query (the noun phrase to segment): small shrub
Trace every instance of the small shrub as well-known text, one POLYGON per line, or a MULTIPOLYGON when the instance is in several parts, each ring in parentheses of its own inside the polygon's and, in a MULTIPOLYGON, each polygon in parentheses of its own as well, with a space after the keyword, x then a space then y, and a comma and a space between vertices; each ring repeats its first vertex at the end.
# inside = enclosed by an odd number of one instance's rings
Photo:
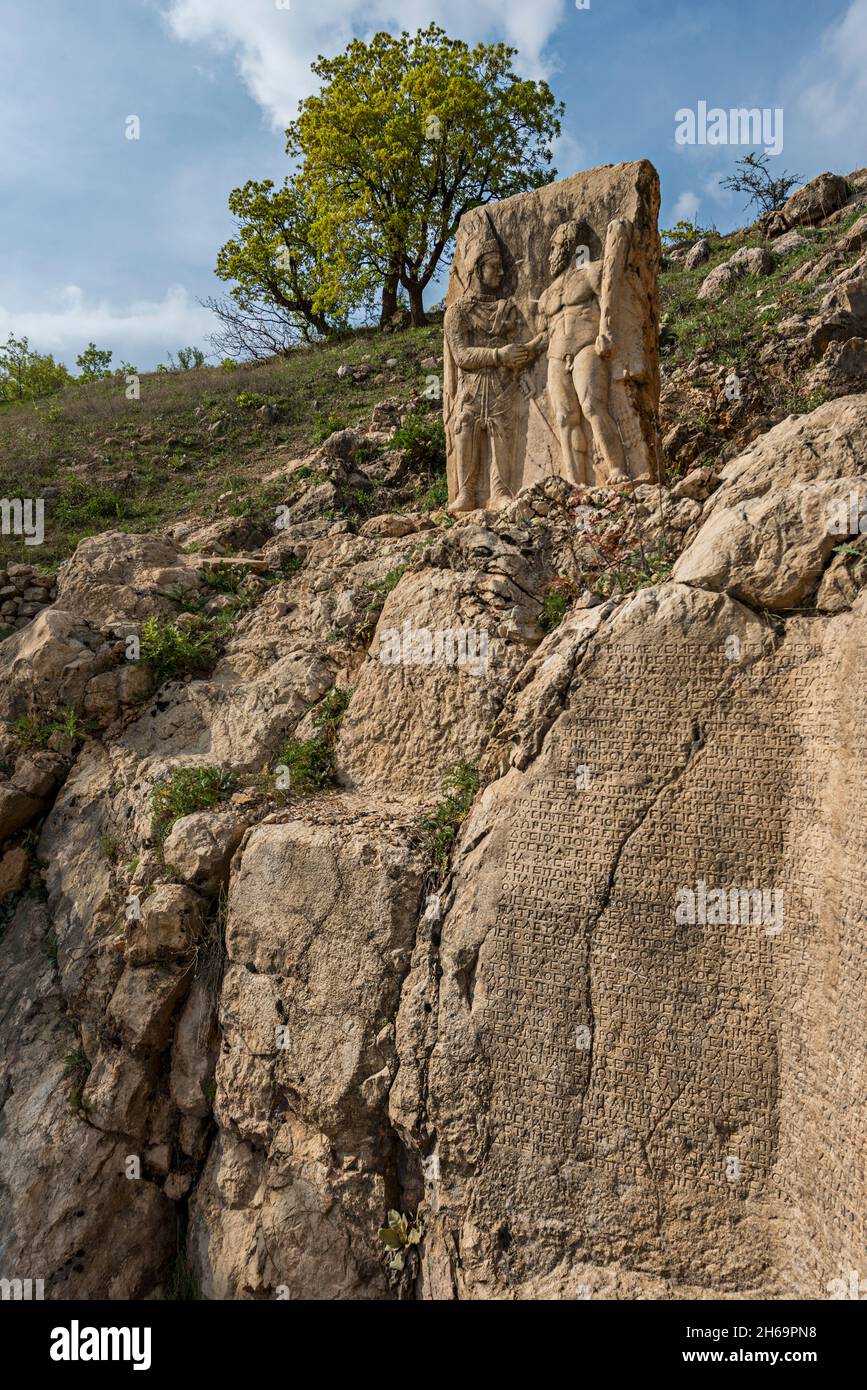
POLYGON ((313 718, 314 727, 321 731, 317 736, 304 740, 290 739, 277 758, 278 786, 294 795, 306 795, 332 785, 335 779, 335 766, 334 747, 340 722, 351 698, 352 691, 334 687, 323 698, 313 718), (288 774, 288 787, 281 784, 286 780, 282 773, 288 774))
POLYGON ((162 843, 177 820, 196 811, 210 808, 227 799, 236 787, 236 776, 231 770, 211 765, 202 767, 180 768, 174 770, 167 781, 157 784, 151 791, 150 800, 152 815, 152 836, 158 843, 162 843))
POLYGON ((70 1108, 74 1114, 83 1110, 82 1093, 90 1071, 90 1064, 85 1054, 80 1048, 64 1057, 64 1078, 72 1081, 69 1097, 70 1108))
POLYGON ((236 397, 236 403, 239 408, 247 410, 257 408, 266 404, 266 398, 259 393, 247 390, 242 390, 236 397))
POLYGON ((204 571, 202 576, 206 586, 220 593, 237 594, 239 588, 249 571, 246 567, 229 565, 220 561, 218 564, 204 571))
POLYGON ((441 785, 443 797, 433 810, 417 822, 417 827, 423 846, 430 856, 433 868, 439 873, 444 872, 448 865, 454 843, 459 829, 468 814, 479 788, 478 770, 468 763, 459 762, 447 770, 441 785))
POLYGON ((423 1236, 423 1218, 417 1216, 413 1218, 392 1209, 388 1214, 388 1224, 379 1230, 379 1236, 390 1255, 387 1263, 389 1268, 398 1272, 403 1270, 407 1255, 412 1248, 420 1244, 423 1236))
POLYGON ((412 468, 432 476, 444 472, 446 461, 446 441, 444 428, 441 418, 433 414, 413 414, 408 416, 392 437, 390 447, 401 451, 412 468))
POLYGON ((347 427, 347 422, 339 417, 330 414, 326 417, 318 416, 311 432, 312 442, 317 445, 323 443, 333 434, 347 427))
POLYGON ((15 723, 15 732, 20 744, 24 747, 46 747, 56 733, 75 742, 83 740, 93 727, 92 722, 81 719, 72 706, 66 708, 58 719, 41 724, 31 716, 21 716, 15 723))
POLYGON ((285 789, 299 795, 305 795, 332 785, 334 780, 335 766, 333 749, 324 738, 315 737, 305 740, 292 740, 285 745, 277 760, 278 768, 287 770, 289 786, 285 789))
POLYGON ((54 518, 62 526, 72 528, 107 520, 127 520, 135 514, 134 509, 127 500, 105 485, 88 485, 76 478, 66 480, 60 495, 53 504, 54 518))
POLYGON ((539 621, 544 631, 549 632, 559 626, 568 610, 572 607, 577 597, 577 588, 573 581, 565 576, 559 576, 547 586, 542 599, 542 610, 539 621))
POLYGON ((715 226, 704 228, 698 223, 688 219, 681 219, 676 222, 674 227, 670 229, 661 229, 660 236, 667 249, 690 245, 701 239, 718 234, 715 226))
POLYGON ((158 684, 174 676, 207 669, 216 658, 215 633, 211 625, 203 618, 183 629, 170 622, 153 615, 143 624, 140 647, 141 657, 153 671, 158 684))

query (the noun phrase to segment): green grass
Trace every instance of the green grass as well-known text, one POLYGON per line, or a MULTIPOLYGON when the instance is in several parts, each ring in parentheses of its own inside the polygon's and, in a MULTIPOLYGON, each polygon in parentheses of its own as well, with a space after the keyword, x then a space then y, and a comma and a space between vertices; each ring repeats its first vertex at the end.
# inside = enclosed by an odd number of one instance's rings
POLYGON ((211 765, 201 767, 175 769, 168 780, 157 784, 151 792, 150 801, 152 816, 152 836, 158 843, 162 843, 177 820, 194 812, 212 808, 229 798, 237 785, 236 775, 230 770, 211 765))
MULTIPOLYGON (((244 515, 271 532, 275 504, 285 499, 286 485, 264 484, 264 476, 275 470, 274 452, 297 458, 311 449, 311 419, 331 416, 343 426, 367 424, 373 405, 388 395, 409 402, 424 388, 425 374, 418 361, 442 349, 442 324, 390 334, 367 329, 266 362, 141 375, 141 400, 127 401, 123 378, 72 386, 36 404, 0 404, 0 497, 45 497, 46 539, 38 554, 39 563, 49 572, 72 553, 82 537, 112 529, 145 533, 194 515, 206 522, 244 515), (373 371, 363 382, 337 378, 339 365, 358 365, 366 356, 373 371), (274 423, 261 422, 248 400, 254 395, 278 408, 274 423), (372 381, 381 370, 398 378, 386 386, 372 381), (227 492, 227 475, 235 477, 228 500, 218 501, 227 492), (384 367, 388 358, 398 359, 394 369, 384 367)), ((34 562, 34 549, 12 536, 4 537, 3 560, 34 562)))
POLYGON ((77 1115, 83 1110, 82 1093, 90 1071, 90 1064, 82 1049, 78 1049, 64 1057, 64 1078, 72 1082, 69 1094, 69 1102, 71 1111, 77 1115))
POLYGON ((74 708, 69 706, 62 713, 59 718, 42 723, 30 716, 21 716, 14 725, 14 732, 21 746, 25 748, 44 747, 48 745, 55 734, 76 742, 82 741, 95 726, 89 721, 81 718, 74 708))

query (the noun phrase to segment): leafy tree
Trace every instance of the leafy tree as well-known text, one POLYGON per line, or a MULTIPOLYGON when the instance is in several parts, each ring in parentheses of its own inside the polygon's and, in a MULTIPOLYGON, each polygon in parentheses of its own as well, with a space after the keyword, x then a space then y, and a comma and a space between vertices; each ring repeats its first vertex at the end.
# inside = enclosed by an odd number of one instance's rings
POLYGON ((76 358, 76 364, 79 369, 79 382, 89 382, 105 379, 112 375, 110 364, 112 356, 112 351, 98 349, 94 343, 90 342, 84 352, 76 358))
POLYGON ((191 370, 201 368, 205 363, 205 354, 197 347, 190 346, 178 349, 178 366, 180 370, 191 370))
POLYGON ((231 191, 228 204, 237 222, 238 232, 218 252, 216 274, 222 280, 235 283, 227 298, 203 301, 220 319, 221 329, 211 338, 218 351, 236 355, 262 356, 287 351, 301 341, 311 341, 325 335, 342 322, 364 294, 364 276, 357 271, 331 278, 328 291, 324 289, 319 256, 310 242, 311 208, 297 176, 276 189, 272 180, 250 181, 231 191))
POLYGON ((768 167, 769 153, 765 152, 760 156, 752 152, 735 162, 740 171, 737 175, 728 177, 720 181, 720 186, 736 192, 750 194, 745 209, 755 202, 763 214, 775 211, 784 205, 792 189, 803 181, 801 175, 791 175, 785 170, 778 179, 773 178, 768 167))
POLYGON ((0 401, 24 401, 37 399, 54 393, 73 380, 65 365, 54 360, 53 356, 40 354, 31 348, 27 337, 16 339, 11 333, 6 343, 0 347, 0 401))
POLYGON ((703 238, 718 234, 716 226, 702 227, 699 223, 689 219, 679 219, 671 229, 661 229, 660 235, 666 247, 677 247, 688 246, 703 238))
POLYGON ((541 186, 557 175, 551 164, 550 140, 559 133, 562 109, 545 83, 518 79, 511 66, 516 50, 501 43, 470 47, 433 24, 415 35, 378 33, 368 43, 354 39, 343 54, 331 59, 320 56, 312 68, 323 84, 320 92, 301 103, 299 116, 287 131, 287 151, 302 160, 304 180, 314 207, 308 236, 319 252, 324 281, 316 302, 323 303, 355 268, 381 276, 383 322, 396 311, 398 285, 406 289, 414 324, 424 324, 423 294, 454 237, 461 215, 474 206, 541 186))

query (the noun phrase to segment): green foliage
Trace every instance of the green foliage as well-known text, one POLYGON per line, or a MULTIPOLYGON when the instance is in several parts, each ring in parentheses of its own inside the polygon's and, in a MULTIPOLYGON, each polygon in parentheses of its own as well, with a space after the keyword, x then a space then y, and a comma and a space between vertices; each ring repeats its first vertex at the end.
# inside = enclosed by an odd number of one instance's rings
POLYGON ((0 347, 0 402, 33 401, 52 394, 74 381, 63 363, 56 363, 52 355, 43 355, 30 348, 28 338, 15 339, 11 333, 6 343, 0 347))
POLYGON ((318 445, 322 443, 335 433, 346 428, 346 421, 336 415, 330 414, 326 417, 318 415, 311 433, 311 439, 314 444, 318 445))
POLYGON ((246 567, 239 565, 230 565, 223 562, 219 562, 215 565, 202 571, 202 577, 206 586, 220 593, 237 595, 240 588, 249 572, 246 567))
POLYGON ((79 1113, 84 1109, 82 1101, 82 1093, 91 1068, 88 1060, 83 1050, 78 1049, 64 1056, 64 1079, 72 1081, 69 1097, 70 1110, 74 1113, 79 1113))
POLYGON ((388 1224, 379 1231, 380 1238, 390 1255, 387 1267, 398 1272, 403 1270, 408 1252, 415 1246, 420 1244, 424 1231, 423 1218, 418 1215, 414 1219, 395 1210, 390 1210, 388 1214, 388 1224))
POLYGON ((379 32, 368 42, 356 39, 335 58, 320 57, 312 66, 322 90, 302 102, 299 116, 287 132, 287 150, 303 161, 303 180, 309 202, 308 243, 317 249, 321 280, 313 301, 320 309, 338 301, 348 282, 359 292, 375 277, 407 290, 415 324, 423 321, 422 294, 453 239, 461 216, 471 207, 543 185, 552 179, 550 143, 559 132, 561 110, 545 83, 518 79, 511 65, 516 51, 502 44, 468 46, 433 24, 414 35, 379 32))
POLYGON ((544 631, 549 632, 555 629, 561 622, 566 613, 573 605, 577 596, 577 588, 573 581, 565 576, 558 576, 547 586, 542 599, 542 610, 539 621, 544 631))
POLYGON ((87 347, 76 359, 76 364, 79 369, 78 382, 85 383, 106 379, 113 374, 110 366, 112 351, 98 349, 94 343, 90 342, 87 347))
POLYGON ((61 494, 52 505, 53 516, 60 524, 70 527, 87 527, 93 523, 106 520, 125 520, 133 515, 133 509, 127 500, 105 484, 88 484, 77 478, 68 478, 65 483, 61 494))
POLYGON ((705 228, 698 223, 688 219, 679 219, 671 229, 661 229, 660 236, 666 248, 673 248, 690 245, 701 239, 718 234, 717 229, 713 226, 705 228))
POLYGON ((210 808, 219 804, 231 795, 236 785, 236 776, 231 770, 212 765, 197 767, 175 768, 167 781, 159 783, 151 790, 150 799, 153 838, 159 843, 164 841, 175 821, 194 812, 210 808))
POLYGON ((333 740, 335 736, 341 720, 349 704, 352 694, 351 689, 342 689, 335 686, 322 699, 313 717, 313 726, 324 731, 325 735, 333 740))
POLYGON ((93 728, 92 723, 81 718, 72 706, 65 708, 60 717, 41 724, 31 716, 20 716, 14 727, 17 738, 21 746, 27 748, 47 746, 56 734, 75 742, 81 742, 93 728))
POLYGON ((402 451, 411 467, 418 471, 425 471, 430 475, 443 473, 446 465, 446 440, 442 418, 434 414, 413 414, 408 416, 392 437, 390 447, 402 451))
POLYGON ((180 348, 177 355, 178 364, 179 370, 192 370, 200 368, 205 365, 205 354, 197 347, 189 346, 180 348))
POLYGON ((468 814, 479 788, 479 778, 477 768, 465 762, 458 762, 448 769, 441 784, 442 798, 433 809, 417 822, 417 828, 423 845, 431 859, 433 868, 441 875, 447 868, 458 830, 468 814))
POLYGON ((214 627, 201 617, 182 628, 157 616, 150 616, 142 626, 140 648, 141 659, 152 669, 158 685, 174 676, 209 669, 216 657, 216 635, 214 627))
POLYGON ((266 403, 265 397, 256 392, 246 391, 246 390, 239 393, 236 398, 236 403, 239 408, 244 409, 251 409, 260 407, 266 403))
POLYGON ((595 587, 602 594, 618 593, 624 595, 652 587, 670 576, 673 562, 663 541, 648 551, 640 545, 623 558, 615 561, 607 572, 600 576, 595 587))
POLYGON ((288 786, 280 788, 290 791, 294 795, 306 795, 334 784, 335 764, 333 747, 324 738, 314 737, 306 740, 290 740, 283 748, 277 759, 277 769, 286 769, 281 781, 288 781, 288 786))
POLYGON ((374 582, 370 586, 371 593, 380 605, 385 599, 397 586, 400 580, 410 567, 410 560, 400 564, 388 572, 382 580, 374 582))
POLYGON ((221 320, 222 330, 213 338, 218 348, 257 356, 286 351, 300 341, 312 341, 343 325, 359 301, 359 271, 331 278, 328 290, 324 289, 319 254, 309 239, 313 213, 307 183, 296 176, 288 179, 277 189, 272 180, 249 181, 229 194, 229 208, 237 222, 237 233, 219 250, 215 272, 222 281, 234 282, 228 301, 208 301, 221 320))
POLYGON ((100 850, 109 861, 114 864, 120 862, 122 849, 121 841, 118 836, 110 832, 106 832, 101 835, 99 839, 99 844, 100 850))
POLYGON ((295 795, 306 795, 332 785, 335 779, 335 765, 334 748, 340 722, 351 698, 352 691, 334 687, 322 699, 313 717, 313 725, 320 733, 306 740, 291 739, 281 751, 276 761, 278 787, 295 795))

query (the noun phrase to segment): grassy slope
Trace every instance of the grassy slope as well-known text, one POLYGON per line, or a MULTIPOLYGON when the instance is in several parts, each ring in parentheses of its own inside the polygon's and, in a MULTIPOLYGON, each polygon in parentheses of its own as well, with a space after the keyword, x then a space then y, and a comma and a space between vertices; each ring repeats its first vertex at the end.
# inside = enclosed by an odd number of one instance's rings
MULTIPOLYGON (((663 360, 670 368, 687 364, 702 349, 713 353, 717 364, 746 369, 754 363, 756 350, 779 321, 793 314, 814 312, 828 291, 824 279, 820 287, 808 282, 787 283, 789 275, 805 262, 823 254, 832 247, 863 214, 861 208, 834 226, 822 229, 797 228, 808 240, 808 245, 778 258, 773 272, 766 276, 746 276, 730 291, 714 304, 697 300, 697 292, 708 272, 743 248, 765 245, 773 252, 775 243, 763 242, 758 233, 709 237, 711 257, 703 266, 691 271, 671 261, 660 276, 660 315, 672 333, 675 341, 663 352, 663 360), (761 306, 772 306, 765 313, 761 306)), ((852 251, 844 263, 854 263, 861 253, 852 251)))
POLYGON ((152 531, 191 515, 210 520, 235 515, 264 513, 285 494, 285 487, 260 481, 283 461, 309 453, 329 429, 368 421, 373 404, 390 396, 408 400, 423 389, 428 372, 419 366, 421 359, 442 353, 442 324, 435 323, 423 329, 390 334, 362 331, 334 344, 303 351, 262 364, 142 375, 140 401, 126 400, 124 378, 70 388, 37 404, 0 407, 0 497, 46 498, 46 542, 40 547, 26 547, 17 537, 0 536, 0 564, 20 560, 50 571, 73 552, 81 537, 107 530, 152 531), (237 404, 242 392, 253 393, 278 407, 275 423, 261 422, 254 407, 237 404), (374 370, 362 383, 336 377, 340 364, 358 365, 366 359, 374 370), (380 371, 398 379, 384 384, 371 381, 380 371), (398 361, 392 369, 384 365, 391 357, 398 361))

